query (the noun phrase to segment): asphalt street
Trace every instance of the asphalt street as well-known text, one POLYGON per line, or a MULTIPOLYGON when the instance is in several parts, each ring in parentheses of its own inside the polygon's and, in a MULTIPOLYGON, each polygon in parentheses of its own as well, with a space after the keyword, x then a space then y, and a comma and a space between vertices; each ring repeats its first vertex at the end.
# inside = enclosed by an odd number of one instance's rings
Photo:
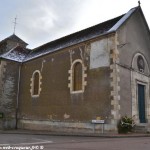
POLYGON ((0 150, 11 149, 16 149, 23 150, 21 149, 27 150, 25 149, 32 150, 81 150, 149 150, 150 148, 150 137, 146 137, 118 138, 114 138, 94 137, 74 136, 57 136, 43 135, 39 135, 19 134, 0 134, 0 150))

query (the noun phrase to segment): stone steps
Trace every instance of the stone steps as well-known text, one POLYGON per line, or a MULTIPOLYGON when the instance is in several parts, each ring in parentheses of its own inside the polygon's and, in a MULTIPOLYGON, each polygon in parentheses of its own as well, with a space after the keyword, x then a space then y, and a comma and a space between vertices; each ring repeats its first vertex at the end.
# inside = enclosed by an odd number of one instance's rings
POLYGON ((144 125, 136 125, 133 130, 133 132, 138 133, 146 133, 150 132, 150 125, 146 125, 148 124, 144 125))

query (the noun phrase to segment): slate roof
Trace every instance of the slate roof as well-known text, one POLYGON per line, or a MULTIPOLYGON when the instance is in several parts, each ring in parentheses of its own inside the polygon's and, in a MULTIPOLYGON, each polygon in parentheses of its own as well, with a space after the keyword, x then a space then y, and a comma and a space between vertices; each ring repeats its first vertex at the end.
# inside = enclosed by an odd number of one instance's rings
MULTIPOLYGON (((124 24, 129 17, 137 10, 140 8, 141 10, 141 7, 139 6, 129 10, 126 14, 120 16, 104 22, 99 24, 83 30, 69 35, 56 40, 52 41, 41 46, 36 48, 29 52, 27 49, 27 51, 23 50, 21 53, 21 48, 17 47, 2 55, 0 57, 20 62, 25 62, 45 55, 62 49, 88 40, 104 35, 111 33, 116 32, 118 28, 124 24)), ((5 40, 10 38, 14 38, 14 40, 18 39, 18 37, 14 35, 11 36, 3 40, 5 40)), ((3 42, 2 40, 0 43, 3 42)), ((21 40, 20 37, 19 40, 21 40)))
POLYGON ((0 56, 1 58, 10 60, 18 62, 23 62, 23 61, 25 58, 30 52, 31 51, 20 46, 16 46, 16 47, 5 53, 0 56))
POLYGON ((14 34, 12 34, 12 35, 8 37, 1 41, 0 40, 0 44, 1 44, 6 41, 9 40, 11 40, 19 43, 24 44, 27 46, 28 44, 24 41, 14 34))
POLYGON ((26 57, 24 61, 28 61, 32 59, 37 58, 44 55, 51 53, 55 51, 60 50, 67 47, 83 42, 89 40, 93 38, 100 37, 98 36, 104 35, 109 33, 114 32, 127 20, 138 7, 134 7, 136 8, 132 8, 129 12, 124 15, 122 15, 118 17, 112 19, 99 24, 83 30, 69 35, 56 40, 52 41, 41 46, 37 48, 33 49, 33 51, 26 57))
POLYGON ((43 55, 59 50, 65 48, 82 42, 99 36, 100 35, 107 32, 108 30, 112 28, 112 26, 118 22, 123 16, 124 15, 122 15, 118 17, 102 23, 89 28, 83 30, 72 34, 61 38, 56 40, 43 45, 33 50, 25 60, 26 61, 30 60, 31 59, 36 58, 43 55))

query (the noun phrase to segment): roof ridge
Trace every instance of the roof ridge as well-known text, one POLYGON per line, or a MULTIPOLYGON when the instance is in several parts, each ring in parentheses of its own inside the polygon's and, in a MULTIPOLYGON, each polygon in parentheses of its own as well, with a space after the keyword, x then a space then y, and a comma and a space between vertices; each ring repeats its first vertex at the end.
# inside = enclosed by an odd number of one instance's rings
POLYGON ((4 43, 3 42, 14 37, 19 39, 21 42, 26 44, 27 45, 29 44, 24 41, 19 37, 15 34, 13 34, 7 37, 1 41, 0 42, 0 43, 4 43))

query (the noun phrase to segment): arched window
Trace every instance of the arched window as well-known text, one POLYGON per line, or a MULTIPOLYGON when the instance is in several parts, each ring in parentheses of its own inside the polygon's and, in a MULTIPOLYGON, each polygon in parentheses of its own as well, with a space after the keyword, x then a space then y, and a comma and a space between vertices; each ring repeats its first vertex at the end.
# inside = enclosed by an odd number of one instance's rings
POLYGON ((39 93, 39 73, 37 72, 35 72, 33 79, 33 95, 38 95, 39 93))
POLYGON ((143 73, 147 75, 149 75, 150 69, 149 71, 149 66, 145 56, 144 55, 140 53, 136 53, 133 58, 132 61, 132 68, 137 71, 141 73, 143 73))
POLYGON ((82 90, 83 80, 83 71, 82 64, 80 62, 76 62, 73 67, 73 79, 72 77, 73 83, 72 81, 73 85, 73 91, 81 91, 82 90))
POLYGON ((31 83, 32 87, 31 92, 32 96, 39 96, 41 88, 40 90, 40 86, 41 82, 40 83, 41 76, 40 71, 36 70, 33 74, 32 77, 31 82, 32 80, 32 85, 31 83))
POLYGON ((77 59, 71 63, 71 67, 69 71, 68 72, 70 75, 68 79, 69 81, 68 87, 70 88, 70 93, 73 94, 79 93, 83 93, 85 89, 86 84, 87 86, 87 81, 85 81, 85 79, 87 76, 87 74, 85 72, 87 69, 84 65, 83 61, 81 59, 77 59))

